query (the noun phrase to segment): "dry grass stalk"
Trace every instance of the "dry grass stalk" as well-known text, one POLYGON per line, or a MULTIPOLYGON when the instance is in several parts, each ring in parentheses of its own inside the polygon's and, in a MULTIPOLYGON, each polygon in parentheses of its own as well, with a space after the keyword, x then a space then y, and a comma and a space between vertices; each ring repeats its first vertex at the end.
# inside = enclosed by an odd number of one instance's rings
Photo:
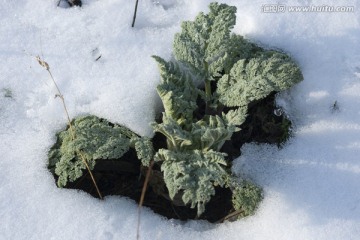
MULTIPOLYGON (((49 64, 43 60, 38 56, 36 56, 36 59, 39 64, 46 69, 46 70, 49 74, 51 79, 55 86, 57 90, 56 98, 57 97, 61 98, 62 103, 68 122, 70 131, 72 136, 71 136, 73 140, 76 138, 75 131, 71 123, 71 121, 68 110, 67 109, 64 97, 61 92, 50 70, 49 64)), ((87 169, 100 199, 103 199, 102 195, 98 187, 95 179, 84 155, 80 150, 76 153, 79 155, 87 169)))
POLYGON ((141 210, 144 200, 144 199, 146 192, 150 177, 152 170, 152 166, 153 168, 154 161, 151 161, 146 174, 145 180, 143 186, 141 195, 138 207, 138 214, 137 231, 137 240, 141 239, 140 238, 140 224, 141 214, 141 210))
POLYGON ((216 222, 217 223, 222 223, 228 220, 235 219, 233 218, 240 217, 238 216, 244 212, 242 209, 238 209, 240 210, 236 210, 232 212, 223 218, 216 222))

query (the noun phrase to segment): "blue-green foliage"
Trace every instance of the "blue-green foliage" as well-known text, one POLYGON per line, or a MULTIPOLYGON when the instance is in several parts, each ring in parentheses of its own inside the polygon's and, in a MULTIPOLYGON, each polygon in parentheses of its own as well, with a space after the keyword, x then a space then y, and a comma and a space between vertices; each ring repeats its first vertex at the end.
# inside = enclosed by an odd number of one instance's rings
POLYGON ((182 199, 185 204, 190 204, 192 208, 197 207, 198 215, 204 212, 206 203, 211 200, 211 196, 215 194, 215 190, 214 186, 224 186, 226 182, 226 172, 223 166, 226 166, 226 162, 224 158, 225 154, 213 151, 189 150, 179 151, 175 151, 164 149, 160 149, 154 158, 158 161, 163 161, 161 169, 164 173, 164 180, 169 192, 170 198, 174 198, 181 190, 182 194, 182 199))
POLYGON ((173 62, 167 62, 161 58, 157 56, 153 56, 158 63, 161 77, 162 81, 157 87, 157 91, 163 102, 165 112, 166 116, 172 119, 176 120, 177 124, 181 126, 190 124, 193 120, 193 113, 197 106, 196 102, 198 95, 198 90, 195 86, 191 77, 189 73, 182 71, 178 64, 173 62))
POLYGON ((251 59, 242 59, 235 63, 230 72, 230 74, 224 74, 217 84, 217 92, 220 102, 226 106, 231 107, 236 107, 247 106, 250 102, 264 98, 272 92, 276 91, 277 92, 285 90, 302 80, 302 75, 298 66, 286 54, 274 51, 264 51, 254 55, 251 59))
POLYGON ((153 160, 154 152, 153 145, 150 138, 146 137, 132 137, 130 140, 132 146, 134 147, 137 154, 138 159, 141 160, 143 166, 148 166, 150 165, 150 161, 153 160))
POLYGON ((74 137, 69 128, 57 134, 57 142, 53 148, 49 151, 49 168, 53 170, 55 174, 59 176, 57 183, 59 187, 65 187, 68 181, 73 182, 83 175, 83 170, 87 169, 84 160, 85 160, 92 171, 97 161, 103 159, 119 159, 128 151, 130 147, 135 147, 144 165, 148 165, 149 159, 153 157, 153 152, 151 142, 145 138, 141 138, 130 130, 123 126, 111 124, 107 121, 94 116, 77 117, 72 123, 72 127, 75 133, 74 137))
MULTIPOLYGON (((167 62, 159 57, 154 57, 158 63, 162 80, 157 89, 165 110, 163 114, 162 122, 153 124, 154 130, 163 134, 167 139, 167 149, 160 149, 154 156, 155 161, 162 162, 161 169, 164 173, 164 179, 171 198, 181 193, 184 204, 189 204, 192 208, 197 207, 198 215, 204 212, 206 204, 215 193, 215 186, 230 187, 231 178, 225 158, 226 154, 219 151, 225 142, 230 139, 233 133, 240 130, 239 126, 245 121, 247 114, 247 107, 250 102, 264 98, 272 92, 286 90, 296 83, 302 80, 302 75, 297 65, 286 54, 274 51, 265 50, 248 41, 242 37, 230 32, 236 21, 236 8, 225 4, 211 3, 209 14, 200 13, 194 21, 187 21, 182 23, 182 31, 174 36, 174 51, 175 61, 167 62), (193 116, 198 107, 199 98, 203 99, 206 103, 207 108, 204 115, 200 120, 193 116), (195 88, 194 81, 199 79, 205 82, 205 91, 195 88), (215 92, 211 87, 210 81, 217 81, 215 92), (231 107, 225 112, 220 111, 225 107, 231 107)), ((252 213, 260 200, 261 190, 254 185, 245 184, 234 188, 234 204, 237 211, 240 207, 247 215, 252 213)))
POLYGON ((263 198, 262 194, 262 190, 259 187, 248 181, 244 181, 240 184, 236 184, 236 185, 233 190, 232 201, 234 209, 239 212, 239 213, 238 217, 247 216, 253 214, 256 209, 259 203, 262 199, 263 198))
POLYGON ((219 116, 207 116, 200 120, 196 121, 193 117, 193 113, 197 107, 196 102, 198 96, 198 92, 189 76, 191 75, 184 74, 180 68, 175 64, 171 62, 167 63, 159 57, 155 57, 159 64, 162 81, 158 88, 158 92, 163 102, 165 110, 163 114, 162 123, 154 123, 153 127, 155 131, 160 132, 167 138, 167 149, 161 149, 155 154, 154 161, 163 161, 161 169, 164 173, 164 180, 169 191, 170 198, 173 198, 179 191, 183 192, 182 199, 185 204, 189 203, 193 208, 197 207, 199 216, 205 209, 205 205, 215 193, 214 186, 218 185, 222 186, 225 184, 226 174, 224 167, 227 164, 224 158, 225 154, 218 152, 226 140, 229 140, 232 134, 235 130, 235 126, 229 125, 219 116))
POLYGON ((200 13, 196 18, 195 21, 186 21, 182 23, 182 32, 176 34, 174 40, 174 53, 176 60, 185 63, 194 69, 196 73, 200 75, 203 80, 209 78, 212 80, 212 76, 218 76, 225 66, 231 63, 232 56, 228 53, 231 51, 230 36, 230 32, 236 21, 236 15, 235 17, 236 8, 228 6, 225 4, 210 3, 210 10, 209 14, 200 13))
POLYGON ((49 168, 59 176, 58 185, 62 187, 82 176, 86 160, 91 170, 100 159, 120 159, 132 146, 144 166, 148 166, 153 158, 161 167, 170 198, 181 198, 183 203, 197 209, 198 217, 204 212, 206 205, 214 194, 216 186, 230 188, 233 192, 233 207, 244 216, 253 214, 262 197, 260 188, 249 182, 236 183, 235 179, 230 172, 230 167, 225 158, 226 154, 220 151, 226 140, 230 140, 234 132, 239 131, 247 116, 247 107, 250 102, 264 98, 271 93, 286 90, 303 79, 301 71, 294 61, 284 53, 264 49, 231 32, 236 20, 236 8, 225 4, 211 3, 209 14, 200 13, 194 21, 183 22, 181 32, 175 35, 174 46, 175 61, 167 61, 154 55, 159 67, 162 82, 156 88, 164 106, 162 122, 152 124, 154 131, 162 133, 167 138, 167 148, 159 149, 155 154, 151 139, 139 136, 123 126, 111 124, 106 120, 91 116, 77 118, 72 123, 75 135, 68 129, 59 133, 57 142, 49 153, 49 168), (201 101, 205 102, 206 108, 205 113, 195 115, 201 101), (202 79, 206 90, 199 89, 193 83, 202 79))

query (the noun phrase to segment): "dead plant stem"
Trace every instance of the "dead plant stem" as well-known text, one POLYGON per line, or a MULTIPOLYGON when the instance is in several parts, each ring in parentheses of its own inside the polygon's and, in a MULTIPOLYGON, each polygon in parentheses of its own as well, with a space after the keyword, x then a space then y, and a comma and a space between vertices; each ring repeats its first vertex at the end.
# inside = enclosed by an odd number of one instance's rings
POLYGON ((140 238, 140 224, 141 214, 141 210, 144 200, 144 199, 146 192, 148 184, 152 170, 152 169, 154 162, 155 161, 151 161, 148 168, 145 179, 143 186, 139 203, 138 208, 138 214, 137 231, 137 240, 141 239, 140 238))
POLYGON ((135 22, 137 13, 138 4, 138 0, 136 0, 134 13, 133 17, 132 26, 133 28, 135 26, 135 22))
POLYGON ((225 221, 234 217, 236 217, 243 213, 245 211, 241 209, 237 210, 236 210, 232 212, 223 218, 216 222, 219 223, 223 223, 225 221))
MULTIPOLYGON (((41 66, 44 67, 49 74, 51 79, 55 86, 57 91, 56 97, 58 97, 61 99, 62 103, 68 122, 71 135, 73 141, 76 138, 75 131, 72 125, 68 110, 67 109, 64 97, 61 92, 50 70, 48 63, 43 60, 38 56, 37 55, 36 59, 41 66)), ((102 195, 99 189, 95 179, 90 168, 88 163, 84 155, 81 151, 77 151, 78 154, 82 160, 87 169, 89 173, 93 183, 97 191, 98 195, 100 199, 103 199, 102 195)))

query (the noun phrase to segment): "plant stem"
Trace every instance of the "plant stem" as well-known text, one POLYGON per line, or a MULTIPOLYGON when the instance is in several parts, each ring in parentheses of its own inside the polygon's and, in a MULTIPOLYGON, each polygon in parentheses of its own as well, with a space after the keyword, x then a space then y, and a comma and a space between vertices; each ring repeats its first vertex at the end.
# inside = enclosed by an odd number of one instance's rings
POLYGON ((96 189, 98 195, 101 200, 103 199, 102 195, 99 189, 95 179, 89 166, 87 162, 85 157, 81 151, 78 151, 78 155, 79 154, 87 169, 94 185, 96 189))
MULTIPOLYGON (((210 76, 208 75, 206 75, 204 80, 205 86, 205 104, 206 102, 205 114, 208 114, 210 109, 210 103, 212 94, 211 87, 211 81, 209 80, 210 76)), ((210 72, 208 71, 209 67, 209 64, 204 60, 205 73, 206 72, 210 72)), ((208 46, 208 43, 205 44, 205 50, 208 46)))
POLYGON ((140 224, 141 214, 141 210, 144 200, 144 199, 146 192, 148 184, 152 170, 153 164, 154 166, 154 161, 151 161, 146 174, 145 180, 143 186, 139 203, 138 208, 138 215, 137 232, 137 240, 141 239, 140 238, 140 224))
POLYGON ((205 91, 206 101, 205 99, 206 103, 206 108, 205 113, 208 113, 210 108, 210 102, 212 93, 211 90, 211 82, 209 80, 205 80, 205 91))
MULTIPOLYGON (((43 60, 38 56, 37 55, 36 59, 40 65, 46 69, 50 76, 52 81, 56 87, 57 91, 56 97, 58 97, 61 99, 64 110, 68 121, 69 127, 71 134, 72 140, 75 140, 76 136, 75 131, 71 123, 70 117, 66 106, 65 100, 53 76, 50 70, 48 63, 43 60)), ((80 156, 89 173, 93 183, 96 189, 100 199, 103 199, 91 170, 86 159, 84 155, 81 151, 77 151, 80 156)))
POLYGON ((134 14, 133 16, 132 27, 136 26, 135 25, 136 16, 137 12, 138 4, 138 0, 136 0, 134 14))
POLYGON ((236 210, 232 212, 223 218, 216 222, 217 223, 222 223, 227 220, 234 217, 238 216, 244 212, 243 210, 239 209, 240 210, 236 210))

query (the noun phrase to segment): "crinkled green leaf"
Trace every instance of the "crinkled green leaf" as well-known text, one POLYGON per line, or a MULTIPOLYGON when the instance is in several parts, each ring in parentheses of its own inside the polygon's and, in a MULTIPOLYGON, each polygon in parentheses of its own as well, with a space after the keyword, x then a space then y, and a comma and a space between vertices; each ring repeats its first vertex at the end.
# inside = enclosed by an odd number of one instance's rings
POLYGON ((170 198, 174 198, 179 191, 183 192, 182 199, 185 204, 189 204, 193 208, 197 207, 198 217, 204 212, 206 203, 210 201, 211 197, 215 194, 215 186, 224 186, 227 172, 224 169, 226 162, 224 158, 225 154, 213 151, 209 151, 203 154, 200 150, 176 152, 164 149, 160 149, 155 156, 155 160, 159 161, 163 161, 161 168, 164 174, 164 180, 169 192, 170 198))
POLYGON ((235 126, 231 124, 227 124, 221 117, 217 116, 206 116, 204 119, 194 123, 192 127, 191 134, 193 141, 193 149, 200 149, 205 152, 211 149, 215 151, 219 151, 223 145, 225 141, 230 139, 235 130, 235 126))
POLYGON ((198 94, 198 91, 190 77, 189 74, 181 70, 178 64, 171 62, 167 62, 160 57, 154 56, 154 58, 158 63, 160 71, 161 78, 161 82, 157 88, 158 93, 163 103, 165 110, 166 117, 170 117, 175 120, 181 125, 191 123, 193 118, 193 112, 197 107, 196 102, 198 94))
POLYGON ((200 75, 202 79, 206 79, 210 80, 214 76, 219 76, 219 73, 232 61, 230 52, 231 50, 230 32, 235 24, 236 18, 236 7, 226 5, 226 4, 211 3, 209 7, 210 10, 209 14, 200 13, 196 18, 195 21, 186 21, 182 23, 182 29, 181 33, 176 34, 174 40, 174 53, 176 60, 184 63, 190 66, 200 75))
POLYGON ((138 159, 140 159, 142 163, 143 166, 149 166, 151 160, 153 159, 154 153, 153 145, 151 141, 152 140, 147 137, 137 137, 131 139, 131 143, 134 145, 137 155, 138 159))
POLYGON ((223 117, 227 123, 227 124, 236 126, 240 126, 241 124, 245 122, 247 115, 247 110, 248 110, 247 106, 242 106, 235 109, 230 110, 226 113, 227 114, 223 113, 223 117))
POLYGON ((290 57, 285 54, 273 51, 259 52, 257 56, 249 60, 241 59, 231 69, 230 74, 226 74, 218 81, 217 88, 217 92, 220 102, 229 107, 244 106, 255 100, 262 99, 274 91, 282 91, 289 88, 303 79, 302 73, 297 65, 290 57))
POLYGON ((242 36, 234 34, 232 34, 230 38, 228 50, 228 52, 229 58, 228 56, 226 63, 225 61, 223 65, 224 73, 228 74, 235 63, 241 59, 247 59, 251 57, 255 52, 263 50, 261 48, 252 43, 247 40, 242 36))
POLYGON ((183 149, 187 146, 189 146, 193 144, 192 140, 191 133, 186 130, 183 129, 176 121, 171 118, 167 117, 164 113, 163 119, 163 122, 159 124, 157 123, 153 123, 152 126, 154 130, 154 131, 162 133, 167 139, 167 143, 168 149, 173 150, 179 150, 183 149))
POLYGON ((86 169, 85 164, 80 154, 85 158, 90 168, 93 169, 97 160, 102 159, 118 159, 129 150, 130 141, 128 136, 137 136, 125 127, 117 125, 112 125, 107 121, 94 116, 87 116, 75 119, 72 123, 73 128, 75 132, 75 139, 73 139, 69 128, 58 135, 58 143, 49 151, 49 168, 54 169, 55 174, 59 175, 58 184, 61 188, 66 185, 68 181, 74 181, 82 176, 82 170, 86 169))
POLYGON ((220 117, 218 116, 207 116, 203 119, 196 122, 192 124, 188 130, 183 129, 179 124, 171 118, 164 116, 163 118, 163 122, 159 124, 155 123, 153 125, 153 129, 157 132, 161 132, 167 139, 168 149, 173 150, 194 150, 199 149, 204 152, 205 152, 211 149, 217 151, 219 151, 226 140, 230 140, 231 136, 236 129, 233 124, 229 124, 220 117))
POLYGON ((247 216, 253 214, 261 201, 263 197, 261 188, 260 188, 254 184, 248 181, 244 181, 240 184, 237 184, 233 190, 232 202, 233 204, 234 209, 241 212, 242 213, 238 216, 241 217, 247 216))

